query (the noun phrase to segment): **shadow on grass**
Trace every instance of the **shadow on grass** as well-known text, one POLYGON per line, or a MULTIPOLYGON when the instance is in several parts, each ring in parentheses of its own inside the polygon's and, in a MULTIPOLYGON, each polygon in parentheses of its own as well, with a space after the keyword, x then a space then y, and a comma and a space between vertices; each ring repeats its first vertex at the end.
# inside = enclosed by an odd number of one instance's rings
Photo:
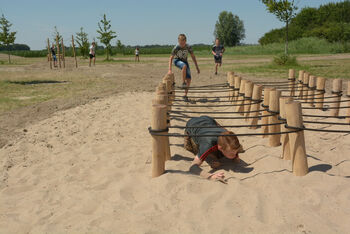
POLYGON ((28 85, 45 84, 52 84, 67 83, 67 81, 63 81, 49 80, 32 80, 28 81, 5 81, 6 83, 13 84, 24 85, 28 85))

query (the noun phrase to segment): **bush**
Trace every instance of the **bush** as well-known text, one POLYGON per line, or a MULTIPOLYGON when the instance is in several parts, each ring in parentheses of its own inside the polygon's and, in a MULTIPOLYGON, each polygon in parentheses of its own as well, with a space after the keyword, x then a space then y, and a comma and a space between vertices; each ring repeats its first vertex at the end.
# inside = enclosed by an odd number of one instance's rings
POLYGON ((298 64, 295 56, 287 55, 283 54, 281 55, 275 56, 273 59, 273 63, 277 65, 281 65, 282 66, 286 65, 291 66, 297 66, 298 64))

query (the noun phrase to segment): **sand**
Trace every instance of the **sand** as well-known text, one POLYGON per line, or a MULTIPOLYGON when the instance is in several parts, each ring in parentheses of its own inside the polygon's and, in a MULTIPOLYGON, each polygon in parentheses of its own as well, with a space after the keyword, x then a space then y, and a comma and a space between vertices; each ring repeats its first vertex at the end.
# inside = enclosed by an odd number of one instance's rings
MULTIPOLYGON (((246 150, 239 165, 229 161, 223 169, 229 184, 204 180, 187 172, 193 156, 182 148, 183 138, 171 138, 172 160, 167 162, 166 167, 167 173, 157 178, 151 179, 151 138, 147 130, 150 123, 150 109, 153 93, 145 92, 129 92, 105 98, 70 109, 57 112, 51 117, 17 130, 26 132, 0 149, 0 233, 209 233, 348 233, 350 229, 350 134, 339 134, 305 132, 310 173, 303 177, 297 177, 292 174, 290 161, 280 159, 282 149, 267 147, 268 139, 260 137, 241 137, 240 140, 246 150)), ((245 124, 242 120, 218 121, 223 124, 245 124)), ((234 129, 235 133, 254 132, 260 130, 234 129)), ((173 124, 184 125, 182 121, 173 121, 173 124)), ((230 108, 221 108, 220 111, 230 111, 230 108)), ((209 170, 208 164, 204 164, 203 169, 209 170)))

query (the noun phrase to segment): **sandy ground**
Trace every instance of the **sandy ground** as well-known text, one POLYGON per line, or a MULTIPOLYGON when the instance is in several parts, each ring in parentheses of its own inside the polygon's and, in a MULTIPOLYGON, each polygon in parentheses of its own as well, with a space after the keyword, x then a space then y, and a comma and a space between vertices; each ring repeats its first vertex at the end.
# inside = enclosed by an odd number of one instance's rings
MULTIPOLYGON (((101 99, 73 108, 56 112, 49 118, 30 124, 18 130, 21 134, 0 149, 1 182, 0 187, 0 233, 83 233, 87 232, 100 233, 249 233, 348 233, 350 229, 350 155, 349 134, 337 134, 306 132, 305 136, 310 170, 309 174, 303 177, 292 176, 290 162, 280 159, 281 147, 272 148, 267 146, 268 139, 259 137, 241 137, 240 140, 246 150, 241 156, 241 161, 238 165, 228 161, 224 169, 229 184, 210 181, 188 174, 188 168, 194 156, 182 148, 183 139, 171 138, 172 160, 167 162, 166 167, 167 173, 155 179, 150 179, 151 167, 151 138, 147 130, 150 123, 152 92, 128 92, 101 99)), ((244 124, 242 120, 218 121, 223 124, 244 124)), ((245 128, 233 130, 237 133, 255 132, 260 130, 250 130, 245 128)), ((174 121, 173 124, 184 125, 183 121, 174 121)), ((229 111, 229 108, 222 108, 218 111, 229 111)), ((330 127, 326 126, 307 125, 313 127, 330 127)), ((206 164, 202 168, 209 170, 206 164)))

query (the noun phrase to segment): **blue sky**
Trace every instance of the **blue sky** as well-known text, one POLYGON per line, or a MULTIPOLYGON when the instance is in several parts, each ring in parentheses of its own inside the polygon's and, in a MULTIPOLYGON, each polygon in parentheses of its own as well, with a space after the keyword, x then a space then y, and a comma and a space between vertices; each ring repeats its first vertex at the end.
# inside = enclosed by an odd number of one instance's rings
MULTIPOLYGON (((117 32, 118 38, 123 44, 132 45, 159 44, 176 44, 178 33, 186 33, 189 44, 202 43, 212 43, 214 26, 220 12, 224 10, 232 12, 237 15, 244 21, 246 32, 245 43, 256 43, 263 34, 271 29, 283 26, 274 15, 267 13, 263 4, 258 0, 222 0, 218 1, 200 0, 116 0, 100 0, 96 1, 84 0, 62 0, 58 1, 36 0, 0 0, 0 11, 13 25, 12 30, 18 31, 16 43, 26 43, 33 49, 41 49, 45 47, 45 42, 48 37, 52 38, 54 25, 56 26, 63 36, 68 46, 70 37, 83 27, 88 34, 90 40, 96 36, 97 23, 105 12, 111 22, 113 30, 117 32)), ((314 7, 331 2, 341 2, 341 0, 299 0, 299 8, 307 6, 314 7)))

